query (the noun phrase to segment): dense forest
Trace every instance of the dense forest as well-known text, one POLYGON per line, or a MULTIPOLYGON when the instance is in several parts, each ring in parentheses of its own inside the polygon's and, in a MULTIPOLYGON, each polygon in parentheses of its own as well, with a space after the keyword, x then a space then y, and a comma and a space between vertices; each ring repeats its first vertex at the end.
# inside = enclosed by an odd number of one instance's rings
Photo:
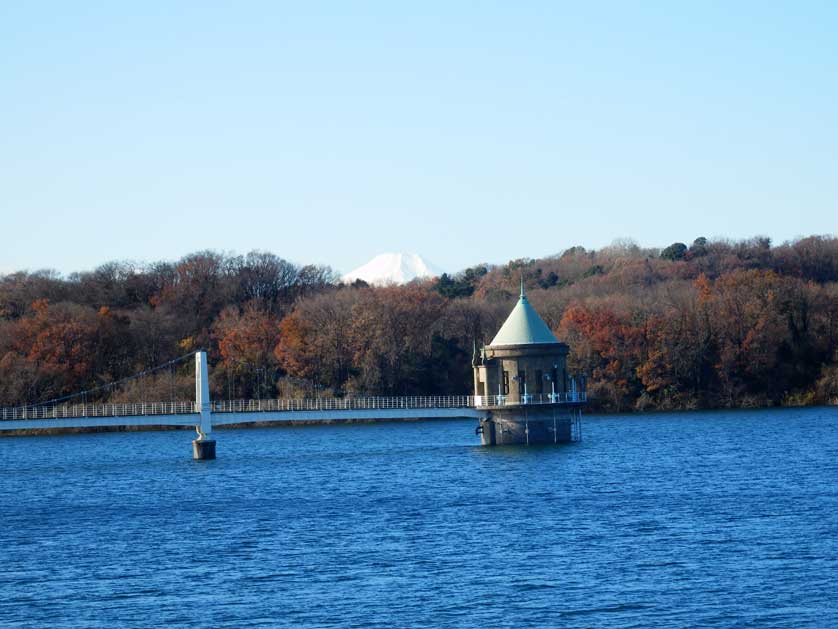
MULTIPOLYGON (((691 244, 675 243, 663 249, 647 249, 625 240, 593 252, 577 246, 548 258, 514 260, 502 266, 478 265, 454 275, 402 286, 371 287, 361 282, 345 286, 328 267, 299 266, 270 253, 255 252, 239 257, 204 250, 174 262, 143 264, 116 262, 65 277, 53 271, 21 272, 0 276, 0 406, 30 404, 113 383, 200 348, 209 351, 213 395, 216 399, 351 394, 461 394, 470 392, 473 346, 490 341, 514 304, 522 276, 531 301, 557 336, 571 346, 570 370, 587 376, 589 394, 601 410, 680 409, 838 403, 838 238, 814 236, 775 246, 766 237, 737 242, 698 238, 691 244)), ((113 401, 187 399, 192 395, 190 367, 184 363, 118 387, 104 388, 90 396, 113 401)))

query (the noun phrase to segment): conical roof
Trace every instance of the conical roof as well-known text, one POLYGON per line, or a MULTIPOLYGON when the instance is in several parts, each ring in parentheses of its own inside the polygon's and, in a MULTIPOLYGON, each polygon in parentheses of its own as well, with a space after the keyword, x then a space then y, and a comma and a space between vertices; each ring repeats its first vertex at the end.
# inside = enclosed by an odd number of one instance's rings
POLYGON ((551 331, 528 301, 525 295, 522 283, 520 298, 516 305, 490 344, 491 347, 532 344, 558 344, 559 342, 551 331))

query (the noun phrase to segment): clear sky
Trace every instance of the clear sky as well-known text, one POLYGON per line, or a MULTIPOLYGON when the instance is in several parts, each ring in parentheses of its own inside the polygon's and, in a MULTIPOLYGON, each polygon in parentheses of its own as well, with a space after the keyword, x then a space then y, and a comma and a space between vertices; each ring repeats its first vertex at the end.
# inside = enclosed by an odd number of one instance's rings
POLYGON ((777 242, 803 235, 838 232, 838 2, 520 2, 105 2, 0 2, 0 271, 52 267, 64 272, 87 269, 111 259, 173 259, 202 248, 230 251, 268 250, 299 263, 325 263, 345 272, 383 251, 417 252, 450 272, 478 262, 548 255, 578 243, 594 248, 625 236, 645 245, 665 245, 703 235, 736 238, 767 234, 777 242))

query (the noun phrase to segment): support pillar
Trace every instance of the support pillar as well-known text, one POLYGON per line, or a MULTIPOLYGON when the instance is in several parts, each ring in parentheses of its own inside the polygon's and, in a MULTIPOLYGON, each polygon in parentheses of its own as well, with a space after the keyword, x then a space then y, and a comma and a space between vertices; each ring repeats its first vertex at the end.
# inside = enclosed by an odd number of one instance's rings
POLYGON ((216 443, 213 437, 212 431, 211 410, 209 393, 207 359, 206 352, 202 351, 195 354, 196 363, 196 396, 195 411, 200 414, 200 423, 195 427, 199 437, 193 441, 193 460, 211 460, 216 458, 216 443))
POLYGON ((213 439, 206 439, 202 440, 200 437, 192 441, 193 451, 193 460, 212 460, 216 458, 216 441, 213 439))

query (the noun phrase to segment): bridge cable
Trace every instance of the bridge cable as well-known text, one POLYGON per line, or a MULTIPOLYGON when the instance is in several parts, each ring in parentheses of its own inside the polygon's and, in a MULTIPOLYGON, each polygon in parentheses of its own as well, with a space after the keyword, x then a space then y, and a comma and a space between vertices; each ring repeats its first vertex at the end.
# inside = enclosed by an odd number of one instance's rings
POLYGON ((78 392, 31 404, 22 405, 12 408, 22 409, 26 409, 44 406, 48 406, 76 398, 82 397, 82 403, 86 403, 88 394, 92 394, 105 391, 113 391, 116 387, 125 383, 143 378, 156 372, 170 367, 194 356, 196 352, 191 352, 170 360, 157 366, 129 376, 111 382, 78 392))

